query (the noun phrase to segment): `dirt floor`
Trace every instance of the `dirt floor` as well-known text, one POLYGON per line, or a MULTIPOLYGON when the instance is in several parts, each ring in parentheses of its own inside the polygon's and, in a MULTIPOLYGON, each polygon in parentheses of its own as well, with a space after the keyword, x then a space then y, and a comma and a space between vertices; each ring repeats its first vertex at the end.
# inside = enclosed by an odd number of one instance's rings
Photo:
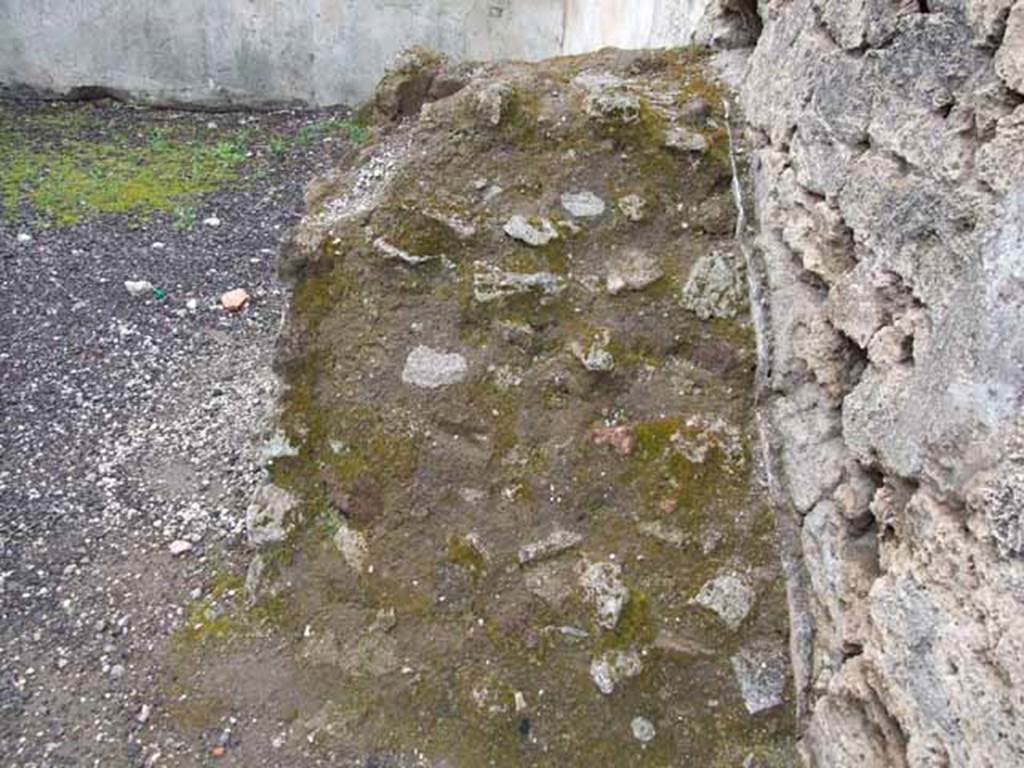
POLYGON ((731 156, 720 91, 697 53, 604 54, 531 65, 489 65, 470 72, 420 55, 383 82, 375 109, 356 120, 340 115, 188 116, 94 107, 5 108, 0 137, 30 155, 4 178, 2 363, 4 456, 0 461, 3 680, 0 684, 0 754, 10 765, 462 766, 784 766, 794 764, 785 596, 752 428, 754 354, 734 233, 731 156), (105 170, 58 171, 81 189, 69 197, 50 178, 69 144, 120 142, 144 160, 91 159, 105 170), (108 210, 135 186, 104 196, 90 185, 146 167, 143 198, 132 210, 108 210), (237 315, 216 306, 221 290, 249 289, 254 301, 237 315), (284 240, 281 262, 291 300, 271 272, 278 241, 303 209, 307 216, 284 240), (124 280, 151 280, 151 294, 131 297, 124 280), (301 203, 298 190, 314 172, 321 176, 301 203))

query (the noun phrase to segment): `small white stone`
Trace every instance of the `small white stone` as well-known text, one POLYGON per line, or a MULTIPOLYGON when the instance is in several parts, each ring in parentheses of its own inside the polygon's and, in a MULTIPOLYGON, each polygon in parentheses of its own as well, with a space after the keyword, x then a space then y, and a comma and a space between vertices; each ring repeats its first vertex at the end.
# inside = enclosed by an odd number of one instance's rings
POLYGON ((347 564, 355 571, 362 572, 366 569, 366 561, 369 555, 369 549, 365 535, 342 522, 333 539, 335 545, 341 553, 347 564))
POLYGON ((207 226, 215 228, 221 226, 221 221, 217 216, 212 216, 203 220, 203 224, 207 226))
POLYGON ((128 280, 124 282, 125 289, 132 297, 140 297, 152 293, 154 288, 152 283, 146 280, 128 280))
POLYGON ((33 238, 31 234, 25 233, 19 233, 17 236, 17 242, 22 244, 26 244, 32 242, 33 238))
POLYGON ((156 241, 151 244, 151 248, 155 250, 162 250, 166 248, 166 244, 160 241, 156 241))
POLYGON ((536 226, 521 215, 515 215, 509 219, 504 228, 506 235, 534 247, 540 247, 546 245, 558 237, 558 231, 548 219, 541 218, 537 222, 536 226))
POLYGON ((622 568, 619 564, 607 562, 599 562, 588 565, 580 577, 580 584, 588 598, 595 603, 598 614, 598 624, 606 630, 614 630, 620 619, 623 609, 630 599, 630 591, 620 579, 622 568))
POLYGON ((408 355, 401 377, 405 384, 431 389, 441 388, 462 382, 468 374, 468 363, 462 355, 455 353, 446 353, 421 345, 414 348, 408 355))
POLYGON ((638 716, 631 721, 631 727, 634 738, 643 743, 647 743, 655 739, 656 731, 654 724, 646 718, 638 716))
POLYGON ((514 693, 515 713, 523 713, 527 708, 527 703, 524 695, 521 691, 517 691, 514 693))
POLYGON ((136 719, 139 723, 144 724, 148 721, 151 713, 151 707, 147 704, 143 704, 140 709, 136 716, 136 719))
POLYGON ((172 556, 180 556, 192 550, 194 546, 190 542, 183 540, 175 540, 169 545, 168 549, 172 556))

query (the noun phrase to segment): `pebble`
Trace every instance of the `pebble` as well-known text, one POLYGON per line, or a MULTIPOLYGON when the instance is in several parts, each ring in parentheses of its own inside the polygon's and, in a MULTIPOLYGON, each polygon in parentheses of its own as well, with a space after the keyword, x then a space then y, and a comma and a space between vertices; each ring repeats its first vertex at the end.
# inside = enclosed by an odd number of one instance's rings
POLYGON ((514 694, 515 713, 523 713, 527 708, 527 703, 524 694, 520 691, 516 691, 514 694))
POLYGON ((136 297, 144 296, 152 293, 154 289, 153 284, 146 280, 126 280, 124 284, 125 289, 131 296, 136 297))
POLYGON ((192 550, 193 546, 190 542, 183 540, 175 540, 168 547, 170 554, 176 557, 180 556, 192 550))
POLYGON ((143 704, 140 709, 135 718, 139 723, 144 724, 148 721, 151 713, 151 707, 147 704, 143 704))
POLYGON ((19 233, 17 236, 17 242, 22 244, 26 244, 31 243, 33 239, 32 235, 25 233, 19 233))
POLYGON ((210 227, 219 227, 222 223, 220 219, 214 215, 203 220, 203 224, 210 227))
POLYGON ((229 291, 223 294, 220 299, 220 303, 224 309, 230 312, 238 312, 247 306, 250 300, 250 296, 247 291, 241 288, 237 288, 229 291))
POLYGON ((122 678, 125 673, 125 669, 123 665, 117 664, 111 667, 109 671, 109 676, 114 680, 118 680, 122 678))
POLYGON ((643 743, 647 743, 655 739, 656 731, 654 724, 648 719, 641 716, 636 716, 631 722, 631 728, 634 738, 643 743))

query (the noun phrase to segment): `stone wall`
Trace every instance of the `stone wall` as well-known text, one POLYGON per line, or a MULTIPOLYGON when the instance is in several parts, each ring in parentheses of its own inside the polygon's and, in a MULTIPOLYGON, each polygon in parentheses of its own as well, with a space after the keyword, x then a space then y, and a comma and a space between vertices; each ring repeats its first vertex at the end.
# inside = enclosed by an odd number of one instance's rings
POLYGON ((804 748, 811 764, 830 768, 880 766, 1024 766, 1024 0, 761 0, 763 32, 750 61, 743 98, 749 128, 759 230, 753 256, 754 273, 763 272, 767 321, 762 330, 771 350, 766 399, 767 433, 777 449, 780 481, 788 498, 804 561, 791 578, 794 660, 807 723, 804 748))

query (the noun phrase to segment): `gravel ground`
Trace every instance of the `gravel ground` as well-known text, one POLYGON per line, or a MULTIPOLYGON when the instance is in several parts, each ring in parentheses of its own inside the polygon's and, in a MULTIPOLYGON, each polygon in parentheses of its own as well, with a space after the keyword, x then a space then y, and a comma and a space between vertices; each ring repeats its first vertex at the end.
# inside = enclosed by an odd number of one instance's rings
MULTIPOLYGON (((261 452, 276 395, 271 355, 288 293, 275 277, 276 250, 282 233, 300 217, 303 185, 347 144, 344 140, 294 146, 260 173, 196 201, 196 225, 178 229, 167 212, 143 220, 119 215, 98 216, 65 228, 38 228, 23 220, 0 219, 0 766, 181 765, 192 746, 151 731, 152 720, 164 705, 161 662, 190 602, 200 599, 218 573, 240 567, 244 510, 263 470, 261 452), (232 315, 219 308, 219 295, 240 286, 253 298, 247 310, 232 315), (130 296, 125 280, 147 280, 167 295, 130 296)), ((254 119, 290 136, 318 115, 282 113, 254 119)), ((169 114, 101 107, 121 121, 167 120, 169 114)), ((176 120, 209 122, 209 115, 173 115, 176 120)), ((220 114, 220 124, 254 118, 220 114)), ((50 108, 0 107, 23 114, 50 108)))

